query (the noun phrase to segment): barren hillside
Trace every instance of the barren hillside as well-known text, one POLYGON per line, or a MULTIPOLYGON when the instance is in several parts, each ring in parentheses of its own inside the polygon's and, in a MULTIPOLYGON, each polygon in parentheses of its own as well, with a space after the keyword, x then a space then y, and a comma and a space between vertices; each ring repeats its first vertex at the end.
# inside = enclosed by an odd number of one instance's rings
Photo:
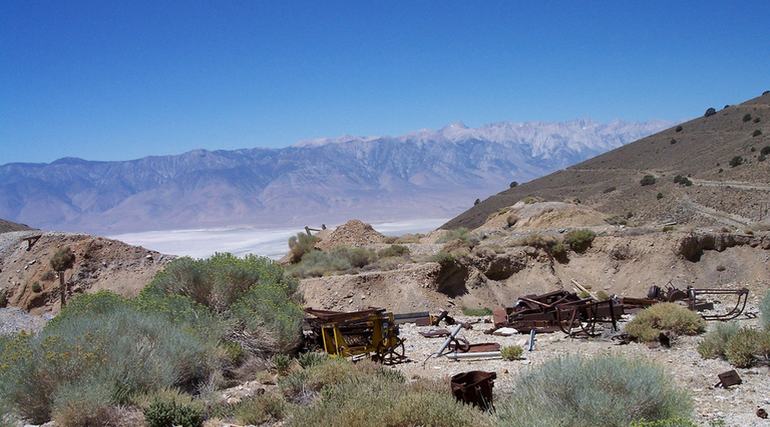
POLYGON ((0 219, 0 233, 15 231, 21 231, 30 229, 31 228, 23 224, 19 224, 12 222, 6 220, 0 219))
POLYGON ((531 195, 550 201, 574 200, 610 216, 622 216, 639 223, 651 221, 673 221, 741 227, 767 216, 767 204, 770 199, 770 161, 765 160, 770 152, 770 130, 770 91, 739 105, 727 106, 702 117, 665 130, 557 172, 504 191, 487 199, 445 224, 442 228, 451 229, 460 227, 475 228, 484 223, 491 214, 531 195), (641 185, 641 181, 648 174, 655 180, 648 185, 641 185), (688 178, 691 184, 677 178, 677 174, 688 178))

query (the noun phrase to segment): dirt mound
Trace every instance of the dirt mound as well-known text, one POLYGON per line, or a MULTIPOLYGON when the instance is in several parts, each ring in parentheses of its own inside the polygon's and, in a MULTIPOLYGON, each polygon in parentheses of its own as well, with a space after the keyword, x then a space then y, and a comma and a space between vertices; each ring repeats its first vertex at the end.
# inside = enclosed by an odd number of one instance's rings
POLYGON ((570 203, 560 202, 545 202, 527 203, 519 201, 512 206, 502 209, 491 216, 479 229, 484 230, 497 230, 505 228, 518 231, 537 229, 550 229, 588 227, 607 225, 604 219, 606 215, 587 207, 570 203))
POLYGON ((76 256, 74 268, 64 273, 70 294, 106 289, 125 296, 134 296, 173 258, 144 248, 128 245, 123 242, 81 234, 28 232, 0 233, 0 293, 8 306, 20 308, 34 313, 59 312, 59 281, 57 273, 51 270, 49 260, 56 250, 63 247, 70 247, 76 256), (28 251, 28 244, 22 239, 33 235, 42 235, 28 251))
POLYGON ((360 247, 385 242, 386 236, 374 230, 372 226, 354 218, 339 226, 325 236, 321 237, 322 239, 317 245, 318 249, 326 251, 338 246, 345 246, 360 247))

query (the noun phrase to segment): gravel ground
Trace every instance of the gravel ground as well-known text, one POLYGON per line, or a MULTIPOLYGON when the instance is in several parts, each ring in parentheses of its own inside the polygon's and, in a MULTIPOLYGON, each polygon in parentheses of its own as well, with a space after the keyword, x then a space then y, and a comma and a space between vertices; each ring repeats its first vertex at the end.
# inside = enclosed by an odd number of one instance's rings
MULTIPOLYGON (((707 426, 714 422, 718 425, 736 426, 770 426, 770 420, 762 420, 755 415, 758 406, 770 410, 770 381, 768 367, 764 366, 747 369, 737 369, 744 383, 727 390, 713 387, 718 381, 717 374, 733 369, 725 360, 703 360, 695 349, 701 337, 678 337, 671 348, 652 348, 644 344, 616 345, 608 336, 596 338, 570 338, 561 333, 541 334, 537 336, 535 352, 524 352, 524 360, 514 361, 493 360, 453 361, 445 357, 429 359, 423 366, 423 361, 443 344, 443 338, 426 339, 417 332, 432 329, 408 324, 401 327, 401 335, 405 340, 406 353, 412 361, 397 366, 409 378, 447 378, 457 373, 475 370, 493 371, 497 373, 494 389, 499 398, 512 390, 515 378, 521 372, 559 355, 576 354, 587 356, 601 354, 617 354, 648 359, 660 364, 680 386, 690 391, 693 396, 696 420, 699 424, 707 426), (725 424, 718 424, 721 419, 725 424)), ((463 330, 460 334, 472 343, 497 342, 504 346, 517 344, 524 346, 528 336, 522 335, 503 337, 483 334, 484 330, 492 326, 488 323, 476 323, 473 330, 463 330)), ((743 325, 757 325, 757 320, 742 318, 739 322, 743 325)), ((479 319, 460 317, 464 321, 479 319)), ((709 321, 709 328, 715 324, 709 321)))
POLYGON ((23 310, 16 308, 0 308, 0 336, 14 334, 22 331, 31 332, 38 332, 52 316, 40 316, 30 314, 23 310))

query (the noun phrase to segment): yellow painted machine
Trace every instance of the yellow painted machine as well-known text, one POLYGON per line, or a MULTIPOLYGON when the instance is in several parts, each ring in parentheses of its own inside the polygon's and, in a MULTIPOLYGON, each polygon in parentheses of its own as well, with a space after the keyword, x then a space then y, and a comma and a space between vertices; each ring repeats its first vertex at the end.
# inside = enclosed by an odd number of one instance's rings
POLYGON ((304 310, 309 316, 306 320, 312 332, 312 338, 326 353, 343 357, 370 356, 374 360, 388 365, 399 363, 406 360, 404 342, 398 335, 400 330, 394 319, 394 314, 383 309, 375 308, 353 312, 337 312, 308 308, 304 310))

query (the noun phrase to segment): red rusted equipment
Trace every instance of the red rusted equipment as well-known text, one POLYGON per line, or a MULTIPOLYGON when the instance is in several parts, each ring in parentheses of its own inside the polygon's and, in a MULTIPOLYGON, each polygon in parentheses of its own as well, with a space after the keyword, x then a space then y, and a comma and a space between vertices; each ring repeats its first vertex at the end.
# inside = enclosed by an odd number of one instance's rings
POLYGON ((596 336, 596 323, 610 323, 616 330, 616 324, 624 312, 624 304, 612 300, 604 301, 597 301, 591 298, 580 298, 577 294, 563 290, 539 295, 528 295, 520 298, 514 307, 506 308, 499 308, 492 312, 496 327, 511 326, 521 333, 529 333, 532 329, 540 333, 561 330, 571 336, 582 334, 590 336, 596 336))
POLYGON ((700 308, 713 308, 713 303, 700 301, 698 297, 718 295, 732 295, 736 296, 736 300, 735 304, 731 309, 724 313, 714 314, 700 314, 706 320, 716 320, 725 321, 734 319, 741 315, 745 309, 748 297, 749 290, 745 288, 737 289, 695 288, 687 287, 688 301, 688 305, 691 310, 696 310, 700 308))
POLYGON ((474 371, 452 375, 450 384, 452 393, 458 400, 478 407, 484 410, 493 410, 493 389, 496 376, 496 372, 474 371))
POLYGON ((731 386, 736 385, 742 384, 742 380, 736 370, 731 370, 718 374, 719 382, 714 387, 722 387, 726 389, 731 386))

